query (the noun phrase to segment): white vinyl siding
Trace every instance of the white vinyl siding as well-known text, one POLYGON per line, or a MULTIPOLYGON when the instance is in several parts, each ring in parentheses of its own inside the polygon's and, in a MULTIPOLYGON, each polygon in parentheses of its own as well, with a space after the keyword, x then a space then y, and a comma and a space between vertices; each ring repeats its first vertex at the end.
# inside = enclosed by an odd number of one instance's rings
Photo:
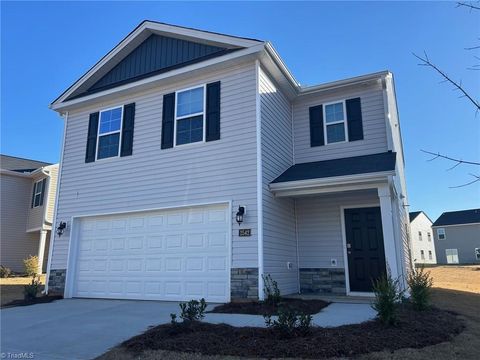
MULTIPOLYGON (((130 96, 119 97, 110 102, 95 104, 70 112, 67 123, 57 220, 71 222, 72 216, 172 207, 232 200, 232 220, 239 205, 246 205, 247 213, 243 226, 252 229, 252 237, 238 237, 238 228, 233 228, 232 267, 257 267, 257 208, 256 185, 256 89, 255 66, 253 62, 215 72, 210 72, 130 96), (189 146, 160 150, 161 138, 163 95, 186 88, 221 80, 221 139, 196 146, 189 146), (85 151, 89 114, 99 108, 132 102, 136 103, 133 155, 109 161, 85 163, 85 151)), ((66 269, 70 232, 68 228, 65 234, 55 238, 51 269, 66 269)))
POLYGON ((261 109, 262 133, 261 131, 263 175, 262 189, 263 197, 263 227, 264 249, 264 274, 270 274, 278 283, 282 294, 290 294, 298 291, 298 270, 296 246, 294 200, 290 198, 275 198, 267 185, 293 164, 293 156, 291 107, 288 100, 262 69, 259 73, 259 85, 261 109), (287 263, 291 263, 291 269, 287 268, 287 263))
POLYGON ((412 238, 412 259, 415 263, 432 264, 436 263, 435 248, 434 244, 431 240, 429 241, 420 241, 419 234, 427 234, 427 240, 430 233, 431 235, 432 229, 431 227, 432 223, 428 217, 422 212, 417 215, 410 225, 411 230, 413 235, 412 238), (420 250, 424 250, 424 258, 422 258, 420 250), (428 250, 428 258, 426 255, 428 250))
POLYGON ((361 206, 366 204, 375 206, 379 205, 379 198, 376 190, 365 190, 352 192, 299 198, 296 201, 299 243, 300 268, 327 268, 331 267, 331 260, 336 259, 338 268, 345 268, 342 234, 341 213, 341 206, 361 206))
POLYGON ((301 96, 294 101, 293 106, 294 132, 294 143, 295 163, 301 163, 379 153, 387 151, 386 123, 382 89, 380 85, 376 85, 366 89, 350 90, 346 90, 334 92, 325 92, 301 96), (334 143, 323 146, 310 147, 309 107, 356 97, 361 97, 364 139, 358 141, 334 143))

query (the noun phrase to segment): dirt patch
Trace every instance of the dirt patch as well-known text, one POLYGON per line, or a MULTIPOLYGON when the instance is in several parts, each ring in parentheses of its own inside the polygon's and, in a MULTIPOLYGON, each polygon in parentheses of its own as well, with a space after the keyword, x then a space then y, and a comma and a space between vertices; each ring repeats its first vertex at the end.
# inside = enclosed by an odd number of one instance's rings
POLYGON ((476 265, 470 266, 438 266, 430 268, 426 268, 426 271, 429 271, 433 279, 433 286, 436 288, 450 289, 480 294, 480 266, 476 265))
POLYGON ((263 302, 254 301, 248 302, 236 302, 219 305, 209 312, 214 313, 244 314, 259 315, 278 315, 278 311, 281 309, 287 309, 301 313, 310 314, 315 314, 319 312, 329 304, 328 302, 320 300, 306 300, 285 298, 276 306, 263 302))
POLYGON ((400 311, 400 324, 396 327, 385 327, 377 321, 371 321, 360 324, 329 328, 313 328, 308 335, 301 337, 288 337, 284 333, 269 329, 245 327, 239 328, 223 324, 213 324, 196 322, 187 324, 166 324, 155 327, 142 334, 121 344, 128 352, 141 353, 147 350, 160 350, 177 351, 210 355, 223 355, 272 358, 277 357, 323 358, 343 356, 351 356, 388 349, 390 351, 406 347, 419 348, 449 340, 463 330, 463 324, 453 313, 435 309, 423 312, 417 312, 405 305, 400 311))
POLYGON ((19 306, 27 306, 37 304, 45 303, 49 303, 53 301, 58 300, 63 298, 63 296, 59 295, 49 295, 45 296, 40 296, 34 299, 27 300, 21 299, 14 300, 5 304, 1 304, 1 308, 5 308, 19 306))

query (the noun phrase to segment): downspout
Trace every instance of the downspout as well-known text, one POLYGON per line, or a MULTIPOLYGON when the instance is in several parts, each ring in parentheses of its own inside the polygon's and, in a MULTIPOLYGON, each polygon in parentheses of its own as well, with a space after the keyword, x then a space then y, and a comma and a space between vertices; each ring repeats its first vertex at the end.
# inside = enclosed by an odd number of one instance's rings
POLYGON ((257 230, 258 258, 258 296, 259 300, 264 300, 263 281, 264 270, 263 227, 263 171, 262 164, 261 119, 260 78, 259 80, 260 72, 260 66, 258 58, 255 62, 256 88, 256 129, 257 163, 257 220, 257 224, 258 232, 257 230))
POLYGON ((49 250, 47 266, 47 271, 45 285, 44 293, 48 294, 48 286, 51 269, 51 263, 53 254, 55 235, 56 226, 57 220, 57 216, 59 196, 60 184, 62 172, 64 154, 64 150, 66 138, 67 123, 69 114, 68 110, 62 116, 64 120, 63 137, 61 147, 61 154, 58 172, 57 175, 57 185, 55 199, 54 215, 52 225, 52 230, 50 234, 49 250))

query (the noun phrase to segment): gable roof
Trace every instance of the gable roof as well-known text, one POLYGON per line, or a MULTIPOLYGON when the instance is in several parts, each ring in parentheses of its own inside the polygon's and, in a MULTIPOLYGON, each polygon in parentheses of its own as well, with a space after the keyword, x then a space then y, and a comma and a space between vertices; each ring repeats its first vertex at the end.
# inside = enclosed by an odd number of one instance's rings
POLYGON ((297 164, 293 165, 270 183, 276 183, 314 179, 341 176, 353 175, 387 171, 395 170, 396 158, 396 153, 392 152, 383 153, 344 158, 297 164))
POLYGON ((480 209, 471 209, 469 210, 455 211, 449 212, 445 212, 434 222, 432 226, 439 226, 456 225, 469 224, 480 223, 480 209))
MULTIPOLYGON (((175 39, 177 46, 187 46, 192 44, 205 50, 201 54, 216 53, 220 56, 232 51, 248 48, 257 45, 264 44, 264 42, 256 39, 245 38, 167 24, 153 21, 146 20, 141 23, 118 44, 102 58, 79 79, 52 102, 51 107, 64 101, 86 95, 91 88, 99 88, 117 75, 120 70, 114 70, 124 59, 127 64, 129 55, 134 54, 129 58, 136 58, 135 51, 140 48, 140 52, 148 47, 149 42, 142 47, 142 44, 153 35, 171 39, 175 39)), ((166 68, 159 65, 160 66, 145 67, 140 71, 141 75, 153 76, 154 72, 166 68)), ((182 58, 174 65, 178 65, 182 62, 186 63, 195 59, 195 55, 188 60, 182 58)), ((134 74, 128 80, 136 81, 139 74, 134 74)), ((150 40, 151 43, 156 43, 159 38, 153 38, 156 40, 150 40)), ((200 61, 206 60, 202 55, 200 61)))
POLYGON ((422 211, 417 211, 415 212, 410 212, 409 215, 409 219, 411 223, 422 211))
POLYGON ((39 168, 46 166, 51 165, 51 163, 23 158, 12 156, 0 154, 0 168, 5 170, 9 170, 19 172, 32 172, 39 168))

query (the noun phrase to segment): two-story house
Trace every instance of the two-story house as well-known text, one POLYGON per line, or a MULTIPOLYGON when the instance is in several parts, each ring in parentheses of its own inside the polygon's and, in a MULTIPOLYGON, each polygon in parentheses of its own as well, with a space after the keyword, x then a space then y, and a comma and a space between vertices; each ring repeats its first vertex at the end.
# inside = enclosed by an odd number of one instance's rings
POLYGON ((410 237, 411 244, 412 260, 414 264, 436 264, 436 257, 432 226, 432 222, 425 212, 421 211, 409 212, 411 236, 410 237))
POLYGON ((480 264, 480 208, 446 212, 442 213, 438 219, 432 225, 435 241, 435 246, 438 264, 480 264))
POLYGON ((389 269, 393 277, 404 279, 409 262, 407 233, 408 225, 402 144, 392 73, 385 71, 310 87, 300 86, 270 42, 215 33, 149 21, 144 21, 50 105, 63 117, 65 125, 55 225, 66 224, 63 234, 54 238, 49 266, 49 291, 63 292, 66 297, 179 300, 204 297, 208 301, 223 302, 238 298, 263 298, 263 279, 268 273, 277 281, 282 293, 371 294, 372 280, 389 269))
POLYGON ((16 272, 24 272, 23 260, 30 256, 37 256, 39 260, 38 273, 46 272, 47 258, 52 226, 59 164, 53 164, 27 159, 4 155, 0 155, 0 190, 1 194, 0 201, 1 206, 0 217, 0 264, 16 272))

